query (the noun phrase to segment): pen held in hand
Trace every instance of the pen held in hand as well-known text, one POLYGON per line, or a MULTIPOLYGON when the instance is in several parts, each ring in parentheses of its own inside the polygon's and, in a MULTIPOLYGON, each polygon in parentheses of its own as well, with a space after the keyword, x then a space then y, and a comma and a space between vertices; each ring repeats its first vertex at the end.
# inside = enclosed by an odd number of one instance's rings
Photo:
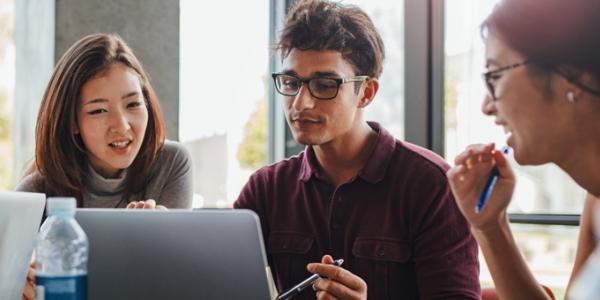
MULTIPOLYGON (((483 208, 483 207, 487 202, 499 177, 499 171, 496 166, 492 170, 481 195, 477 203, 475 210, 476 213, 479 213, 483 208)), ((508 154, 509 150, 509 149, 506 145, 502 150, 503 154, 508 154)))
MULTIPOLYGON (((306 279, 283 293, 276 298, 278 300, 282 300, 289 299, 295 296, 301 292, 303 290, 309 286, 311 286, 314 282, 320 278, 321 278, 318 274, 314 274, 312 275, 306 279)), ((332 264, 337 266, 341 266, 344 261, 343 259, 336 259, 332 264)))

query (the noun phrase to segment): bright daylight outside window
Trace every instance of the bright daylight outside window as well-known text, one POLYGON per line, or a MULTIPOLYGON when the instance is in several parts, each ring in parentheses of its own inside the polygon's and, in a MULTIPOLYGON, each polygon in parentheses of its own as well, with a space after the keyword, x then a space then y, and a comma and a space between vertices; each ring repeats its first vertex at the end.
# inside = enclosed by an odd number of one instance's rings
POLYGON ((194 207, 230 207, 251 173, 267 163, 267 101, 269 45, 269 1, 250 1, 240 0, 211 2, 209 10, 204 1, 180 0, 180 41, 181 45, 180 80, 180 139, 191 153, 194 163, 194 207))
POLYGON ((362 0, 348 0, 343 3, 351 4, 355 4, 362 8, 371 18, 384 41, 386 56, 384 63, 382 75, 380 79, 380 89, 374 101, 366 110, 365 119, 375 121, 381 124, 392 134, 399 139, 404 138, 404 16, 404 1, 392 0, 380 0, 376 1, 362 0))
MULTIPOLYGON (((450 162, 471 143, 495 142, 498 148, 506 144, 506 137, 502 128, 495 125, 492 118, 482 114, 481 106, 485 93, 485 87, 481 77, 484 70, 484 46, 479 26, 499 0, 453 0, 445 2, 445 128, 445 157, 450 162)), ((562 298, 574 258, 577 239, 577 227, 527 225, 513 225, 512 227, 521 250, 540 283, 547 285, 553 289, 558 300, 562 298)), ((567 175, 554 165, 531 167, 519 166, 512 160, 517 177, 517 184, 513 200, 509 207, 509 213, 546 213, 579 214, 582 207, 585 194, 567 175)), ((486 285, 491 284, 491 278, 481 256, 482 266, 482 282, 486 285)))
POLYGON ((11 190, 13 187, 13 159, 11 133, 11 126, 13 110, 13 101, 15 78, 15 56, 14 33, 14 0, 0 0, 0 190, 11 190))

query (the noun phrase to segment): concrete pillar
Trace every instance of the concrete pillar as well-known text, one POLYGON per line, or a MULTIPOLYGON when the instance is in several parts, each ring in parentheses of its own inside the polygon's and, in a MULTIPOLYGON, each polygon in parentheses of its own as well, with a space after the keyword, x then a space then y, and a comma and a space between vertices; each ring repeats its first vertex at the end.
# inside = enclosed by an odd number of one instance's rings
POLYGON ((149 73, 152 84, 160 100, 167 128, 167 138, 178 141, 179 105, 179 1, 149 0, 43 0, 18 0, 17 5, 16 35, 17 51, 17 77, 15 115, 15 149, 18 154, 15 158, 15 173, 20 173, 26 160, 32 158, 34 146, 34 130, 37 113, 43 92, 54 64, 75 41, 88 34, 97 32, 116 33, 126 41, 141 61, 145 69, 149 73))
POLYGON ((39 108, 44 91, 54 66, 54 1, 20 0, 15 2, 15 35, 16 57, 15 84, 15 96, 13 124, 13 138, 14 156, 13 181, 16 185, 22 176, 25 164, 33 158, 35 146, 35 125, 39 108))

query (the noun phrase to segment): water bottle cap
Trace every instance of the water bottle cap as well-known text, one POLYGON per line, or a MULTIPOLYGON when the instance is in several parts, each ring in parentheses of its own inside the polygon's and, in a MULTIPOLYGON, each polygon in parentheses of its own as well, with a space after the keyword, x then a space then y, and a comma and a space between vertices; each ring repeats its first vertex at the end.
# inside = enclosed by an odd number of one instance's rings
POLYGON ((75 198, 66 198, 52 197, 47 199, 47 210, 49 215, 51 215, 55 213, 68 212, 74 212, 76 207, 76 202, 75 198))

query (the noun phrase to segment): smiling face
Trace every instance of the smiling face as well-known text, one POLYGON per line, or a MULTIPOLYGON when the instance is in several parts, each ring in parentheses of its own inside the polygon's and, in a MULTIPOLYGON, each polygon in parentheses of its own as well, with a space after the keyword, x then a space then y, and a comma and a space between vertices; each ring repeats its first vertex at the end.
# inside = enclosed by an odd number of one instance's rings
MULTIPOLYGON (((565 79, 553 73, 547 74, 547 78, 537 78, 533 76, 546 76, 533 74, 527 69, 533 67, 529 64, 501 72, 492 78, 491 82, 494 86, 497 100, 492 100, 491 96, 487 95, 482 106, 482 110, 485 114, 494 116, 496 124, 502 126, 508 135, 507 144, 514 149, 515 160, 522 164, 541 164, 558 160, 560 155, 564 155, 571 144, 569 131, 573 130, 572 109, 565 96, 569 89, 565 79), (548 80, 548 84, 544 84, 544 80, 548 80), (547 86, 549 91, 543 90, 547 86)), ((486 41, 486 52, 487 66, 490 71, 526 61, 525 57, 505 45, 503 41, 491 33, 486 41)))
POLYGON ((110 68, 87 81, 82 87, 80 100, 77 115, 78 130, 87 151, 90 164, 98 173, 107 178, 118 176, 120 171, 129 167, 135 159, 143 142, 148 122, 148 112, 142 90, 139 77, 133 70, 120 63, 115 63, 110 68))
MULTIPOLYGON (((359 94, 355 93, 355 83, 340 84, 338 95, 334 98, 329 100, 320 100, 313 97, 310 93, 306 84, 302 84, 297 96, 282 96, 285 100, 284 108, 288 124, 296 141, 301 144, 308 145, 323 145, 344 136, 349 136, 360 123, 362 119, 362 108, 370 103, 371 99, 364 100, 364 88, 360 89, 359 94)), ((318 77, 324 77, 345 78, 357 75, 350 64, 343 58, 340 52, 334 51, 320 51, 292 49, 288 56, 283 59, 283 73, 296 76, 303 79, 318 77)))

